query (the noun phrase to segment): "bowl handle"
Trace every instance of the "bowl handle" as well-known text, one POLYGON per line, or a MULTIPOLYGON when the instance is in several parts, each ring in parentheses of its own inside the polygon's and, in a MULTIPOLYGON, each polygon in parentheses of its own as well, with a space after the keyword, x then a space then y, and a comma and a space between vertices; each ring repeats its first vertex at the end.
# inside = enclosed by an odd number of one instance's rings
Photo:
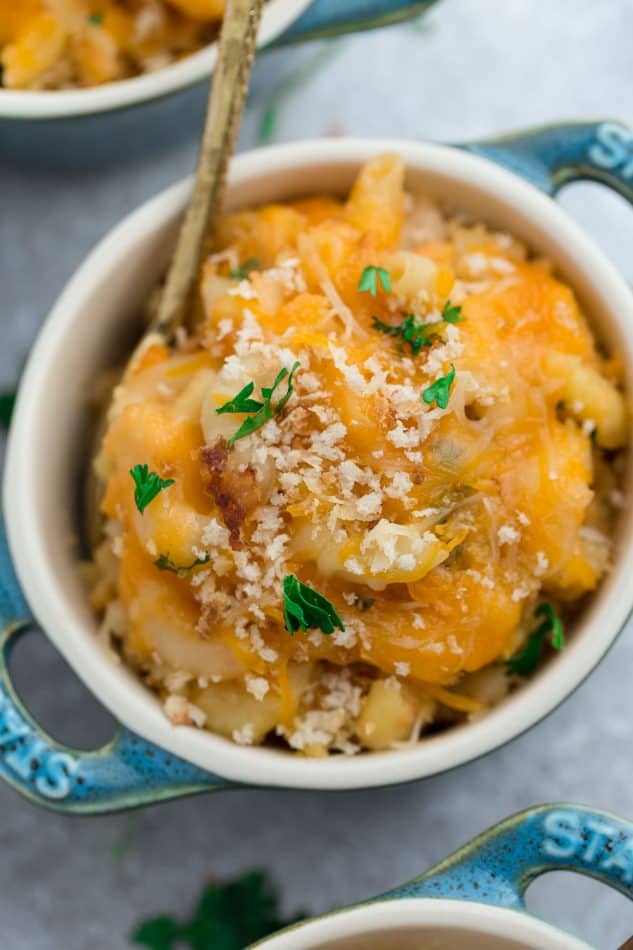
POLYGON ((544 873, 557 870, 575 871, 594 878, 633 899, 633 823, 588 807, 565 804, 552 804, 538 807, 522 812, 491 828, 420 877, 389 893, 385 897, 424 897, 466 900, 525 910, 524 893, 534 879, 544 873))
POLYGON ((437 0, 344 0, 314 0, 307 10, 281 35, 275 39, 271 46, 276 47, 316 39, 321 39, 347 33, 370 29, 395 23, 420 15, 437 2, 437 0))
POLYGON ((205 791, 229 787, 230 783, 179 759, 121 726, 111 741, 97 751, 85 752, 66 747, 47 734, 31 716, 20 699, 10 675, 10 655, 17 641, 36 626, 30 615, 12 567, 4 527, 0 525, 0 683, 0 776, 24 796, 37 803, 62 812, 92 814, 111 812, 205 791))
POLYGON ((553 196, 567 183, 582 180, 590 180, 606 184, 633 203, 633 128, 616 121, 571 122, 540 127, 498 137, 470 143, 461 143, 458 147, 491 160, 526 178, 540 189, 553 196))

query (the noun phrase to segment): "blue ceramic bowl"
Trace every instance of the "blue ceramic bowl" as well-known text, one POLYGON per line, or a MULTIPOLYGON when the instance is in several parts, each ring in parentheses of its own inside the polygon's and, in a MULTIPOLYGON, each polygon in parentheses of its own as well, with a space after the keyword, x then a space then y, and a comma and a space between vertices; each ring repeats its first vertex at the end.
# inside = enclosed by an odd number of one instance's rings
MULTIPOLYGON (((341 756, 312 760, 268 747, 242 747, 207 731, 169 724, 157 699, 95 636, 96 625, 78 577, 76 557, 68 540, 78 527, 73 517, 78 475, 87 458, 85 398, 91 378, 129 350, 141 305, 168 261, 190 185, 185 181, 150 201, 111 232, 76 273, 50 315, 33 350, 21 386, 8 449, 4 502, 11 555, 4 544, 0 557, 0 621, 4 631, 0 643, 0 775, 30 798, 68 812, 100 812, 238 784, 315 789, 345 789, 381 786, 437 774, 499 747, 542 719, 584 680, 614 641, 633 603, 633 505, 623 511, 614 568, 577 624, 568 646, 528 683, 484 717, 428 738, 411 747, 352 757, 341 756), (11 683, 7 657, 16 638, 33 625, 32 615, 90 689, 124 725, 111 743, 93 754, 62 748, 41 730, 21 704, 11 683), (46 459, 46 478, 41 477, 41 460, 46 459)), ((584 178, 605 182, 633 201, 633 132, 616 122, 586 122, 546 128, 488 142, 455 147, 403 142, 328 139, 263 149, 240 156, 233 162, 228 198, 231 207, 322 191, 346 192, 363 161, 386 150, 399 153, 406 164, 409 190, 429 193, 515 234, 555 261, 580 298, 599 335, 622 355, 629 392, 633 391, 633 297, 626 283, 593 243, 550 198, 565 181, 584 178)))
POLYGON ((527 913, 524 900, 526 890, 535 878, 550 871, 569 870, 590 876, 633 899, 633 825, 615 816, 580 806, 557 804, 529 809, 497 825, 418 878, 371 901, 330 913, 293 927, 253 946, 265 950, 432 950, 588 950, 588 944, 527 913))

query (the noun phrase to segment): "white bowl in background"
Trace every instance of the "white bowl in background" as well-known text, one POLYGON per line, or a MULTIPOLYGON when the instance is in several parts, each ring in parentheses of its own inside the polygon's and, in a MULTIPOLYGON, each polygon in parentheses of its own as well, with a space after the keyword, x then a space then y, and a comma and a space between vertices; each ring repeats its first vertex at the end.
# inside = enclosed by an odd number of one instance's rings
POLYGON ((378 901, 318 918, 254 945, 253 950, 348 950, 544 950, 591 950, 588 944, 537 918, 511 910, 486 904, 459 902, 453 899, 408 898, 395 901, 378 901))

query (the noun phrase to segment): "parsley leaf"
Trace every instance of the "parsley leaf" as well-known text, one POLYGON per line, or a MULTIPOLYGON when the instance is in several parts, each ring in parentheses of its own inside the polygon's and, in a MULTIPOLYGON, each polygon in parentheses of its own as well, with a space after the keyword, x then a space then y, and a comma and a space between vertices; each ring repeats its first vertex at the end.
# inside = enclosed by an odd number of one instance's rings
POLYGON ((257 411, 262 408, 263 403, 249 398, 253 394, 255 384, 251 381, 232 399, 216 410, 216 414, 233 413, 237 413, 241 412, 246 413, 253 411, 257 411))
POLYGON ((283 607, 285 627, 293 635, 299 627, 304 633, 309 629, 319 629, 324 633, 328 635, 333 633, 336 626, 343 632, 345 627, 333 604, 315 590, 299 581, 296 576, 291 574, 286 576, 283 583, 284 602, 283 607))
POLYGON ((548 636, 552 648, 558 651, 562 650, 565 644, 564 627, 553 606, 549 603, 541 603, 535 611, 534 616, 544 618, 538 627, 531 633, 522 649, 507 661, 506 665, 508 674, 514 673, 523 676, 531 674, 536 668, 541 660, 544 644, 548 636))
POLYGON ((389 271, 384 268, 372 265, 365 267, 361 275, 358 285, 359 292, 369 292, 374 298, 377 294, 379 281, 384 292, 391 292, 392 287, 391 282, 391 277, 389 271))
POLYGON ((458 305, 452 305, 450 299, 447 299, 442 310, 442 320, 450 324, 454 324, 462 322, 466 319, 462 314, 462 308, 458 305))
POLYGON ((248 384, 231 400, 216 410, 216 414, 229 413, 247 413, 251 412, 255 414, 246 418, 235 434, 228 441, 229 450, 236 441, 249 435, 261 427, 281 411, 285 406, 293 392, 293 377, 300 365, 297 360, 291 369, 290 373, 284 368, 280 371, 271 387, 261 387, 263 402, 251 399, 254 388, 254 382, 248 384), (272 404, 272 398, 277 386, 288 376, 287 391, 275 405, 272 404))
POLYGON ((233 279, 241 280, 247 278, 251 271, 260 269, 260 262, 255 258, 249 258, 242 264, 236 268, 230 271, 229 276, 233 279))
POLYGON ((104 19, 103 14, 99 13, 93 13, 89 15, 88 20, 91 25, 98 26, 102 26, 104 19))
POLYGON ((427 325, 418 323, 414 315, 409 314, 405 317, 399 325, 386 324, 376 317, 373 318, 372 327, 382 333, 402 340, 402 344, 408 344, 413 355, 417 356, 422 348, 432 346, 433 338, 437 335, 439 323, 427 325))
POLYGON ((200 565, 206 564, 209 560, 209 555, 205 555, 202 559, 197 557, 190 565, 179 566, 170 559, 169 554, 161 554, 153 563, 159 570, 168 571, 176 574, 181 578, 186 578, 191 570, 200 565))
POLYGON ((453 364, 451 364, 451 371, 447 374, 439 378, 431 385, 424 390, 422 397, 423 402, 431 405, 434 401, 438 407, 445 410, 449 404, 450 392, 455 376, 455 369, 453 364))
POLYGON ((156 472, 150 472, 147 464, 137 464, 129 472, 135 484, 135 489, 134 498, 138 510, 142 515, 145 509, 163 489, 167 488, 175 483, 173 479, 163 480, 156 472))
POLYGON ((186 946, 196 950, 240 950, 294 922, 281 920, 278 904, 278 896, 263 872, 252 871, 234 881, 222 884, 211 884, 205 888, 190 919, 183 924, 169 915, 162 915, 143 922, 132 936, 134 943, 156 950, 174 950, 178 947, 186 946))

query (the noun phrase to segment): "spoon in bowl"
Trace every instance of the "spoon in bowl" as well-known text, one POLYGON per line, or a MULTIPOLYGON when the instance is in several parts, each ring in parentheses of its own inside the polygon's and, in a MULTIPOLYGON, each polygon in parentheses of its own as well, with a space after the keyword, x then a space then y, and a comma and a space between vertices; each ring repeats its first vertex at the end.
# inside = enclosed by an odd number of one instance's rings
MULTIPOLYGON (((156 314, 134 350, 122 377, 145 349, 156 343, 171 343, 178 327, 185 325, 205 247, 221 205, 229 160, 234 148, 246 96, 255 53, 257 33, 264 0, 227 0, 219 42, 217 63, 211 87, 199 156, 192 189, 156 314)), ((90 548, 94 552, 101 538, 102 519, 100 512, 102 489, 100 481, 91 464, 87 478, 85 500, 85 524, 90 548)), ((97 426, 97 442, 101 440, 105 427, 105 413, 101 425, 97 426)))
POLYGON ((170 341, 176 328, 184 323, 196 278, 199 272, 202 254, 223 196, 229 158, 234 148, 253 63, 258 28, 264 0, 228 0, 219 42, 218 60, 212 85, 193 189, 188 204, 156 317, 148 332, 157 335, 170 341))

